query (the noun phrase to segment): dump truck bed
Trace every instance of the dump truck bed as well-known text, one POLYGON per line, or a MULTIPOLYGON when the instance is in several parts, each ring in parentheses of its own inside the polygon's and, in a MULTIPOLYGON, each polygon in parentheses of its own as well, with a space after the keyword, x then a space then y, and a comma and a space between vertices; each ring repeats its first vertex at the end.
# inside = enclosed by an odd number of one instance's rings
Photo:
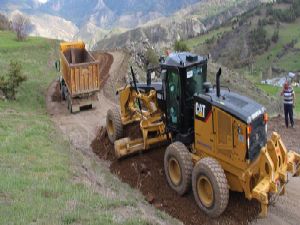
POLYGON ((98 61, 85 49, 85 44, 82 42, 71 42, 66 43, 60 43, 61 69, 62 75, 68 89, 68 92, 72 98, 83 95, 87 95, 92 94, 99 91, 101 82, 100 78, 99 69, 100 66, 98 61))

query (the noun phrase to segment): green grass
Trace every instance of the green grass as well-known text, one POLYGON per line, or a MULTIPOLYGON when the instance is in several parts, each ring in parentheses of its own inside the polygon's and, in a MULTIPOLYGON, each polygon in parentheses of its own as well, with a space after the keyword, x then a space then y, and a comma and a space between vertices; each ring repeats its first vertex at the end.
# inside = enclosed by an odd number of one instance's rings
POLYGON ((16 36, 14 33, 6 31, 0 31, 0 39, 1 37, 0 48, 2 50, 7 50, 7 51, 19 48, 26 48, 26 47, 30 48, 34 46, 36 47, 43 46, 44 42, 44 40, 40 38, 34 37, 30 37, 26 40, 24 42, 20 42, 16 41, 16 36))
MULTIPOLYGON (((46 113, 45 104, 45 93, 49 83, 57 76, 52 66, 57 57, 58 41, 36 38, 32 38, 24 42, 16 42, 14 34, 7 32, 0 32, 0 73, 5 73, 11 60, 19 60, 23 66, 23 70, 29 79, 21 87, 17 96, 17 100, 12 102, 6 101, 0 101, 0 147, 1 151, 0 158, 0 224, 6 225, 13 224, 102 224, 147 224, 139 217, 122 221, 115 220, 112 209, 128 206, 134 207, 137 201, 133 196, 127 200, 113 199, 100 195, 82 183, 74 181, 75 172, 73 171, 74 167, 74 151, 56 129, 46 113)), ((98 173, 103 173, 98 167, 98 173)))
MULTIPOLYGON (((256 73, 261 73, 267 71, 268 67, 272 64, 278 68, 281 68, 287 71, 298 71, 300 67, 300 61, 296 59, 300 58, 300 52, 290 52, 290 51, 286 54, 284 54, 281 58, 277 58, 277 55, 283 51, 285 45, 289 43, 293 40, 298 40, 294 48, 300 48, 300 40, 299 19, 295 23, 287 24, 281 24, 279 32, 279 41, 275 44, 273 43, 269 50, 263 54, 256 57, 255 62, 256 60, 255 67, 256 73)), ((269 38, 273 34, 274 30, 274 26, 267 26, 266 28, 269 38)))
POLYGON ((190 39, 184 41, 190 49, 193 49, 198 46, 203 44, 208 40, 214 37, 217 38, 219 34, 220 35, 221 35, 225 32, 230 30, 231 28, 232 27, 227 27, 225 26, 211 31, 206 34, 201 35, 198 37, 190 39))
MULTIPOLYGON (((263 90, 270 95, 277 97, 280 97, 280 95, 282 88, 264 84, 257 84, 258 87, 263 90)), ((297 117, 300 117, 300 88, 294 88, 294 89, 296 96, 296 106, 294 110, 295 110, 297 117)))

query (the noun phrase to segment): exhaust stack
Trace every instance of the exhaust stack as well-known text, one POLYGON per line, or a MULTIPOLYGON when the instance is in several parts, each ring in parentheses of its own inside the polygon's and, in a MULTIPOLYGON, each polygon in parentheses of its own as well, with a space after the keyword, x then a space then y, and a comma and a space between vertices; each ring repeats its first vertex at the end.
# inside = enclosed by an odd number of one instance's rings
POLYGON ((221 93, 220 95, 220 77, 222 73, 222 71, 220 67, 216 75, 216 91, 217 97, 220 97, 221 93))

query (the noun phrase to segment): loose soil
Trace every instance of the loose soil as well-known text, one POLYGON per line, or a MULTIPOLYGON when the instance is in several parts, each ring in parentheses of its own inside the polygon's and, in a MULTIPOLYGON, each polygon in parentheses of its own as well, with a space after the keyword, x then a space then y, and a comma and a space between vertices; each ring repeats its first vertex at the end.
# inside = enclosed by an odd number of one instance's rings
POLYGON ((55 85, 53 95, 52 93, 51 100, 54 102, 60 102, 62 101, 61 96, 60 85, 58 81, 55 85))
POLYGON ((268 125, 268 130, 269 138, 271 135, 273 131, 274 133, 274 131, 279 133, 284 143, 288 150, 292 150, 297 152, 300 153, 300 120, 295 120, 295 128, 291 128, 291 127, 287 129, 285 126, 284 117, 283 117, 279 115, 276 117, 272 118, 268 125))
MULTIPOLYGON (((109 142, 105 128, 101 127, 96 138, 91 145, 94 152, 102 159, 111 161, 110 169, 112 173, 116 174, 122 181, 127 183, 132 187, 140 190, 143 194, 148 202, 157 208, 164 211, 188 225, 193 224, 247 224, 250 222, 255 222, 259 214, 260 206, 256 200, 249 201, 245 198, 243 193, 231 192, 228 206, 224 213, 217 219, 212 219, 205 215, 198 207, 195 202, 193 195, 191 190, 186 196, 180 196, 169 187, 165 178, 163 162, 165 147, 154 149, 147 152, 141 153, 119 160, 115 159, 113 145, 109 142)), ((269 137, 272 131, 276 131, 281 134, 284 142, 288 149, 300 150, 299 142, 296 141, 300 134, 294 129, 286 129, 283 127, 283 117, 275 117, 269 123, 269 137)), ((136 131, 137 127, 133 128, 126 128, 126 135, 131 137, 132 133, 136 131)), ((296 126, 300 126, 300 121, 296 121, 296 126)))

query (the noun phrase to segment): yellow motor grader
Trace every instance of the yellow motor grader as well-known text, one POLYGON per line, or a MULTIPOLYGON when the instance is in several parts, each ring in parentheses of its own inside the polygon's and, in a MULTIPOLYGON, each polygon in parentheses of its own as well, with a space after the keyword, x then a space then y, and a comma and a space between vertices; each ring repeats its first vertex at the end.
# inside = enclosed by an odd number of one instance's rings
POLYGON ((136 83, 135 75, 132 70, 133 80, 132 84, 118 90, 120 101, 120 108, 110 109, 107 114, 107 131, 110 141, 114 143, 116 156, 120 158, 136 152, 147 150, 158 144, 169 144, 165 151, 164 162, 165 173, 169 186, 182 196, 192 188, 195 200, 200 208, 211 217, 219 217, 227 207, 229 196, 229 190, 240 192, 244 192, 247 199, 257 199, 261 204, 261 211, 260 216, 266 216, 268 205, 271 199, 285 193, 285 186, 288 181, 288 171, 293 176, 299 176, 300 170, 300 154, 287 150, 279 135, 274 132, 269 140, 267 140, 267 126, 268 118, 265 108, 251 99, 220 87, 221 68, 216 75, 216 85, 212 86, 207 80, 207 58, 189 53, 174 53, 161 60, 160 64, 162 83, 152 83, 147 78, 147 84, 136 83), (135 122, 139 122, 143 137, 132 140, 128 137, 123 137, 123 126, 129 126, 135 122))

